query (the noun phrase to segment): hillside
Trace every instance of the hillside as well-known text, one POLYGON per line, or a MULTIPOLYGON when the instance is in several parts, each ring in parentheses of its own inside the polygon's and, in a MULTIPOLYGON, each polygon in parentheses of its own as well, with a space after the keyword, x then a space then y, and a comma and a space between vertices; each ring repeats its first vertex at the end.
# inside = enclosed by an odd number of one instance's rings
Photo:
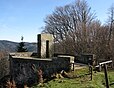
MULTIPOLYGON (((106 88, 105 84, 106 86, 105 81, 104 73, 103 71, 101 72, 94 73, 93 71, 93 78, 94 79, 90 80, 90 75, 86 75, 81 77, 73 78, 59 78, 59 79, 57 78, 49 81, 41 85, 36 85, 31 88, 106 88)), ((114 70, 109 70, 108 72, 108 76, 109 84, 110 84, 114 83, 114 70)), ((83 70, 85 69, 77 69, 79 70, 74 70, 76 71, 72 72, 72 75, 76 75, 79 74, 77 75, 81 74, 85 74, 87 71, 87 69, 83 70)), ((110 88, 114 88, 114 85, 110 85, 110 88)))
MULTIPOLYGON (((0 51, 14 52, 15 52, 18 45, 18 42, 14 42, 5 40, 0 40, 0 51)), ((37 50, 37 44, 35 43, 31 43, 25 42, 25 46, 29 52, 36 52, 37 50)))

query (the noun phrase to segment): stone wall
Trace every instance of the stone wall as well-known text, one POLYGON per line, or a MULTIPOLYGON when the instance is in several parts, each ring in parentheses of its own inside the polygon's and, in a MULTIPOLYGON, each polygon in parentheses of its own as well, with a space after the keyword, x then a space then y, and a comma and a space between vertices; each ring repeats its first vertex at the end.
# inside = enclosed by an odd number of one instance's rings
POLYGON ((77 55, 76 62, 85 64, 89 65, 88 64, 95 66, 96 65, 96 61, 95 54, 80 54, 82 55, 78 56, 77 55))
POLYGON ((68 71, 69 69, 70 71, 70 61, 69 57, 57 57, 50 59, 44 59, 36 58, 28 57, 24 57, 10 56, 10 75, 13 77, 17 84, 25 84, 23 83, 31 84, 36 83, 38 78, 37 76, 37 72, 34 71, 32 67, 34 64, 37 70, 40 67, 42 69, 43 73, 43 78, 47 78, 52 76, 51 75, 55 74, 53 73, 58 73, 62 70, 68 71))

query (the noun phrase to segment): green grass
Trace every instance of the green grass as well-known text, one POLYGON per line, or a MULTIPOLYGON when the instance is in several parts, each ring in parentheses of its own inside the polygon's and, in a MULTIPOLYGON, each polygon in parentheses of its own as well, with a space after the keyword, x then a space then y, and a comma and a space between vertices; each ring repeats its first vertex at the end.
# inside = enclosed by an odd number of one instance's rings
MULTIPOLYGON (((54 79, 50 81, 48 81, 48 82, 43 84, 42 86, 38 86, 38 85, 31 88, 105 88, 105 85, 104 72, 100 72, 94 73, 93 71, 93 78, 92 82, 90 79, 90 75, 88 75, 77 78, 70 79, 66 78, 58 79, 54 79)), ((86 69, 77 70, 73 72, 72 72, 68 74, 75 76, 73 75, 77 75, 81 74, 82 75, 88 72, 88 71, 87 67, 86 69)), ((114 82, 114 71, 112 70, 108 72, 109 83, 110 83, 114 82)), ((114 85, 111 85, 110 88, 114 88, 114 85)))

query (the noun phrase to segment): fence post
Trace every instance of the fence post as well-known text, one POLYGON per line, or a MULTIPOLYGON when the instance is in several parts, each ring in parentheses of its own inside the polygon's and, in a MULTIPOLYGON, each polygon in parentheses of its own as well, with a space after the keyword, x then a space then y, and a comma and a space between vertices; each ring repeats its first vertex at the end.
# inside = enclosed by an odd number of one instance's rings
POLYGON ((91 65, 89 65, 89 73, 92 81, 92 70, 93 70, 91 65))
POLYGON ((100 63, 99 64, 99 72, 101 72, 102 67, 100 63))
POLYGON ((93 66, 90 66, 91 70, 91 81, 92 79, 92 71, 93 73, 92 69, 93 70, 92 67, 93 66))
POLYGON ((93 70, 91 65, 89 65, 89 74, 92 81, 92 70, 93 70))
POLYGON ((108 78, 107 73, 107 66, 108 65, 104 64, 104 71, 106 84, 106 88, 109 88, 108 78))

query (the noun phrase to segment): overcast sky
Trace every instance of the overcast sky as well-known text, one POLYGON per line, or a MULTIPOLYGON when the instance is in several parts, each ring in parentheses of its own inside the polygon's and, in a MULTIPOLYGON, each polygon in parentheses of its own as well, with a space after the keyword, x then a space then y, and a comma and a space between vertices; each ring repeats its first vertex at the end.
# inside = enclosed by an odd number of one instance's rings
MULTIPOLYGON (((42 29, 40 28, 43 26, 45 26, 44 21, 44 20, 46 17, 48 15, 52 13, 56 7, 63 6, 67 4, 73 3, 76 0, 0 0, 0 40, 7 40, 11 41, 20 42, 21 36, 24 36, 24 41, 27 42, 36 42, 37 40, 37 34, 41 33, 42 29)), ((114 0, 87 0, 87 2, 92 9, 96 14, 97 18, 103 23, 105 22, 108 16, 107 14, 108 10, 114 1, 114 0)))

